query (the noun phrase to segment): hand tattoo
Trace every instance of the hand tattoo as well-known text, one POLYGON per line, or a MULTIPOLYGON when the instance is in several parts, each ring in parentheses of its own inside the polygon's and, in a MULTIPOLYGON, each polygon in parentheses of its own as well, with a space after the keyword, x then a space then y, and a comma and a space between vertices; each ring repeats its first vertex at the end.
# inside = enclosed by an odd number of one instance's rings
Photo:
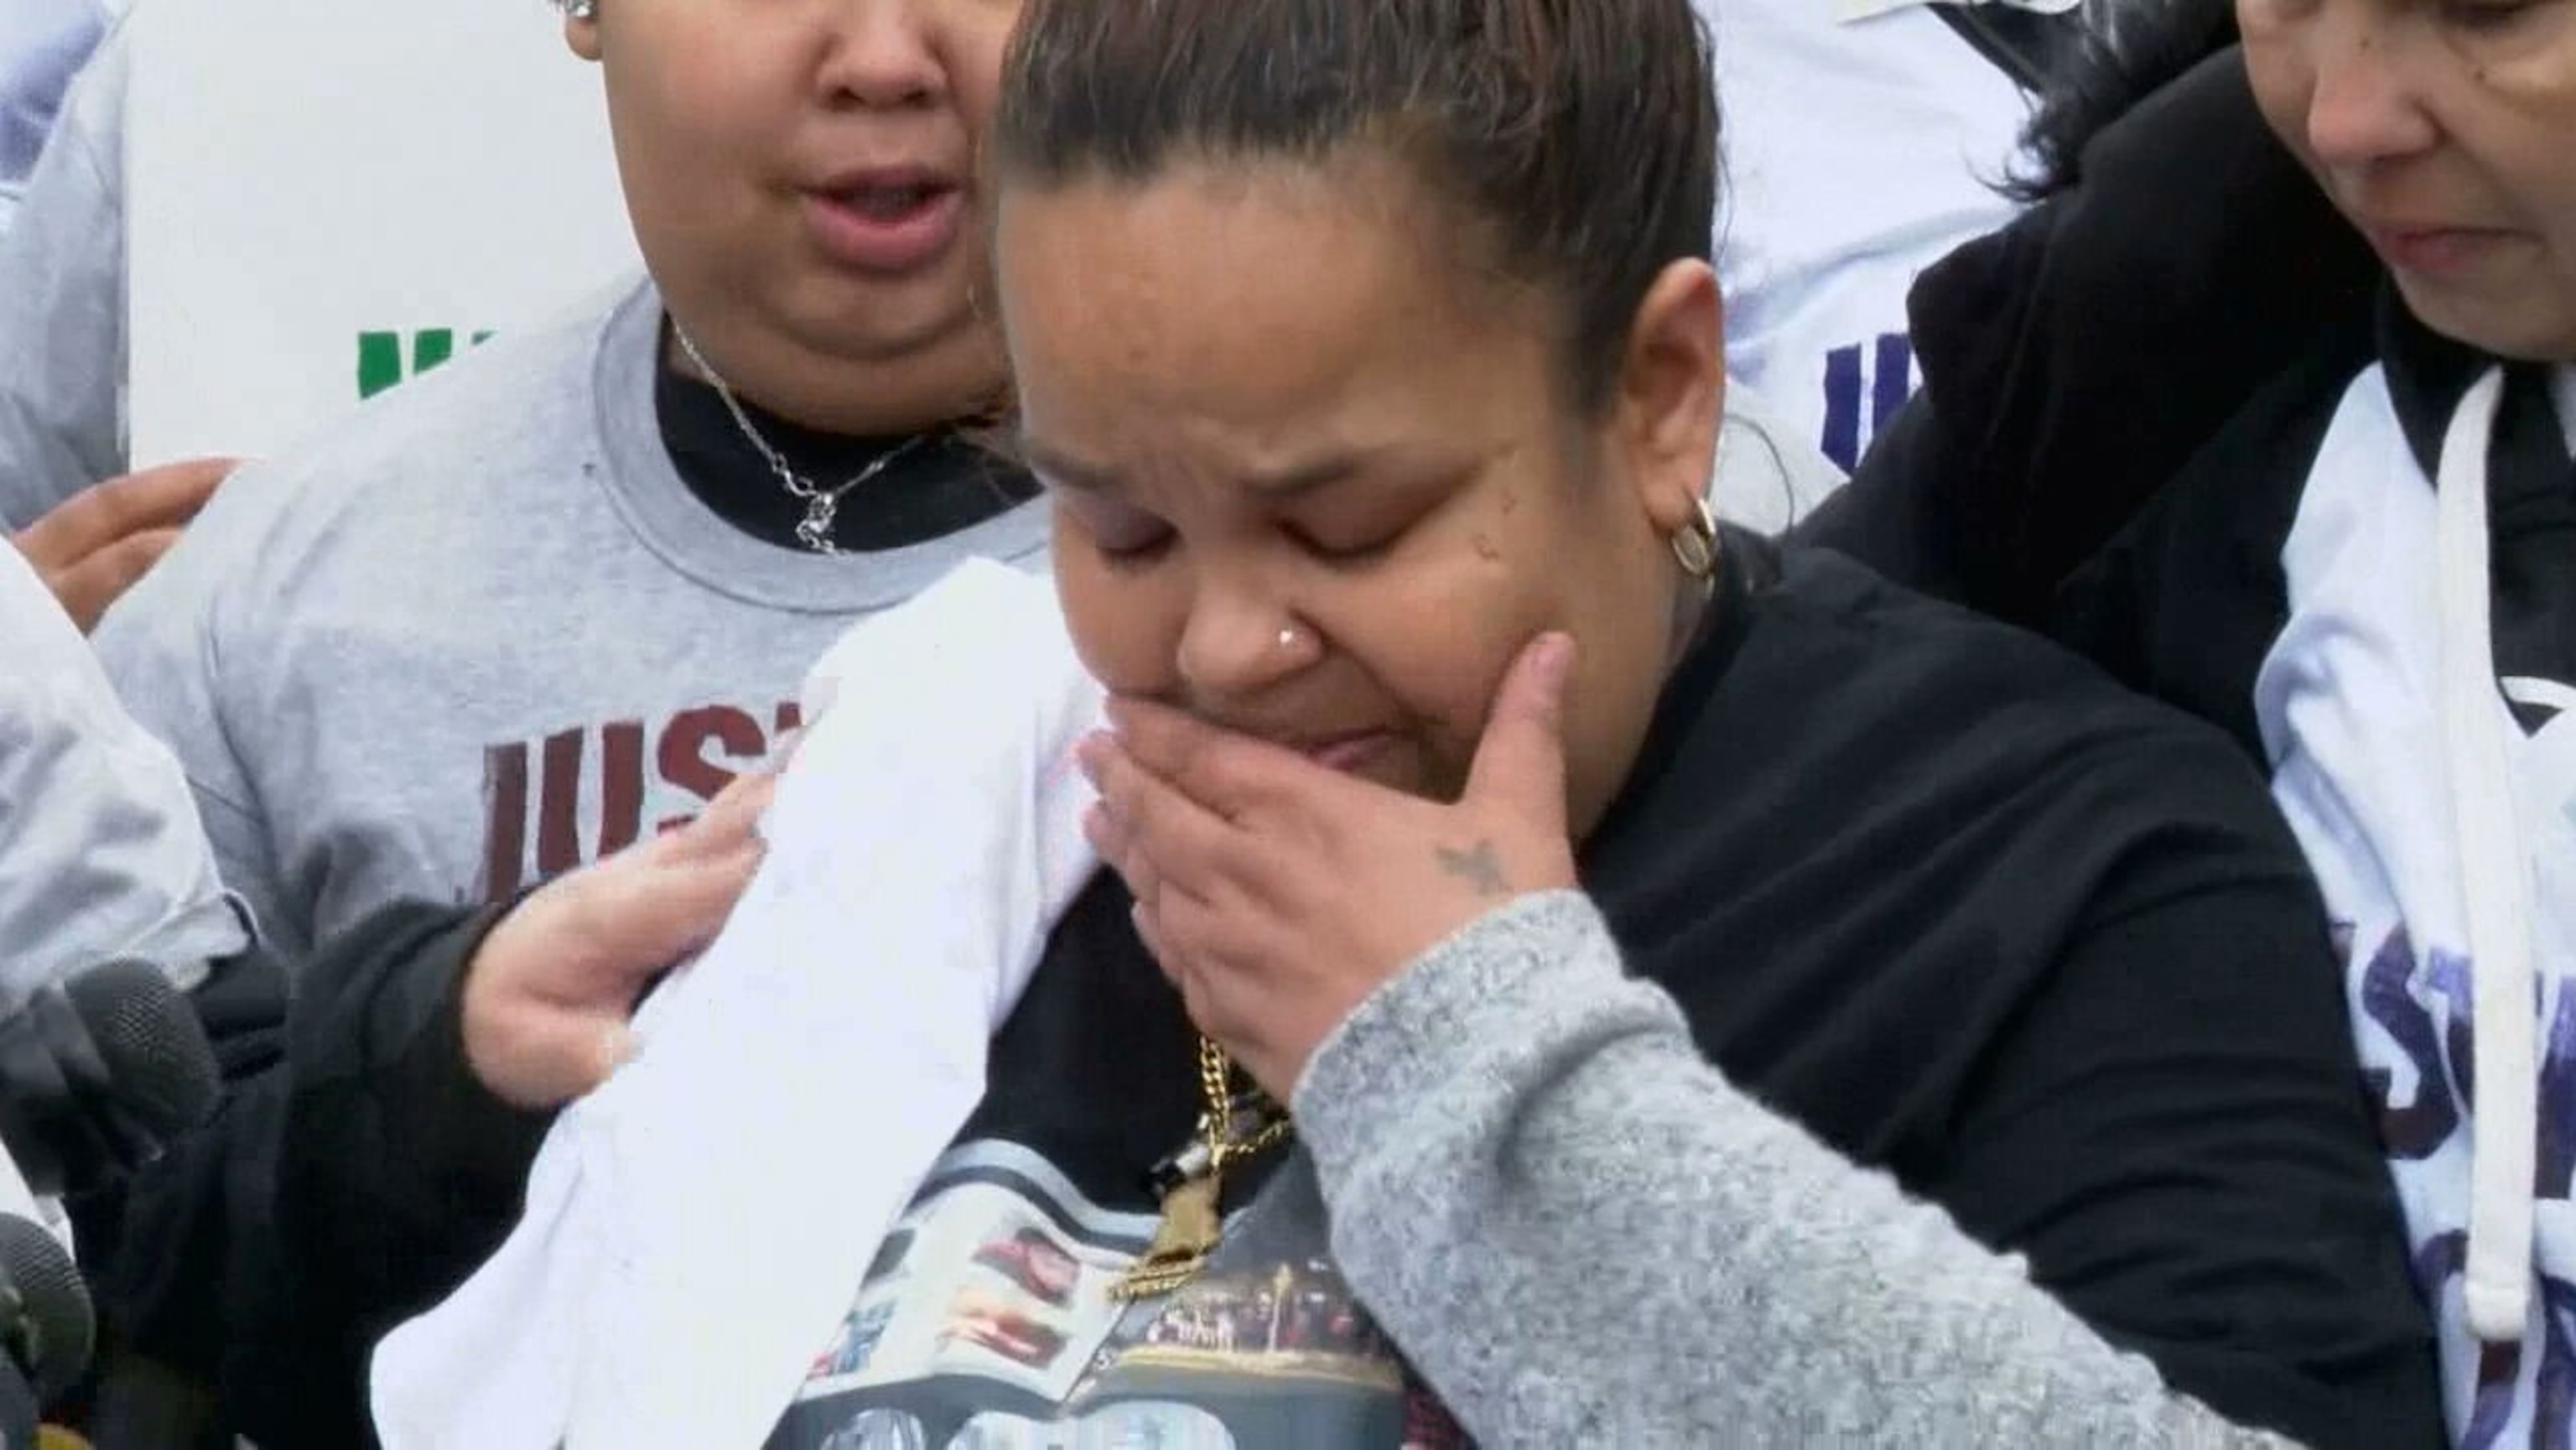
POLYGON ((1436 848, 1437 859, 1443 871, 1465 882, 1484 898, 1502 898, 1513 894, 1492 842, 1488 839, 1463 852, 1443 847, 1436 848))

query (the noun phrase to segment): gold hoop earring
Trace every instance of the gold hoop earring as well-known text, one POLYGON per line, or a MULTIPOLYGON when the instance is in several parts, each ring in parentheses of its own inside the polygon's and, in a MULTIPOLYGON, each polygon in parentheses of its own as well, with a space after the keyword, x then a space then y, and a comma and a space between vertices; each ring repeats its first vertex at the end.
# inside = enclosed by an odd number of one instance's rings
POLYGON ((1718 537, 1716 517, 1707 500, 1703 497, 1695 500, 1697 514, 1691 522, 1671 535, 1669 542, 1675 557, 1683 570, 1693 579, 1705 581, 1713 577, 1718 561, 1718 537))

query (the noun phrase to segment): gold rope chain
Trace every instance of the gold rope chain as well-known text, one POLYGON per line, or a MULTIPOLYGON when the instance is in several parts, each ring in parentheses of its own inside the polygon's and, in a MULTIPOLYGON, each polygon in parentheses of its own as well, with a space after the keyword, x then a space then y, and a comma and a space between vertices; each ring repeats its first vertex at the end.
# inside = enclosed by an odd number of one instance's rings
POLYGON ((1292 1130, 1292 1123, 1284 1113, 1275 1115, 1248 1138, 1237 1142, 1231 1139, 1233 1113, 1231 1085, 1235 1064, 1211 1038, 1199 1037, 1199 1060, 1204 1107, 1201 1123, 1208 1150, 1211 1170, 1221 1171, 1235 1160, 1253 1157, 1284 1140, 1292 1130))

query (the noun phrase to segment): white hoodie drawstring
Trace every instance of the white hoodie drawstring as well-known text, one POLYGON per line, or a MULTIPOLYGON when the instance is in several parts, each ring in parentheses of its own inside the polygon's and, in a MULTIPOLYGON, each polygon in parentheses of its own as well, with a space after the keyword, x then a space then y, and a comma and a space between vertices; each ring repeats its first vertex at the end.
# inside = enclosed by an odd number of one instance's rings
POLYGON ((2437 551, 2442 645, 2439 694, 2473 974, 2473 1058, 2477 1095, 2464 1301, 2470 1331, 2489 1344, 2519 1341, 2528 1319, 2533 1244, 2537 1117, 2536 999, 2530 914, 2531 866, 2526 838, 2519 825, 2493 655, 2488 514, 2489 453, 2504 386, 2504 371, 2492 368, 2468 390, 2445 435, 2438 471, 2437 551))

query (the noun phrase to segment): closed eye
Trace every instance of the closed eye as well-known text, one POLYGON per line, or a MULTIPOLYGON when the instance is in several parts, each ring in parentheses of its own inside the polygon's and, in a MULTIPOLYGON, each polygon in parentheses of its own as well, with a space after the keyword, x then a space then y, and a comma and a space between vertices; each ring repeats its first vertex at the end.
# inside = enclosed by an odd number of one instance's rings
POLYGON ((1391 552, 1403 535, 1402 529, 1352 541, 1325 538, 1299 527, 1290 526, 1287 531, 1296 544, 1311 557, 1328 564, 1345 567, 1363 565, 1381 559, 1391 552))
POLYGON ((1132 507, 1106 493, 1076 486, 1069 486, 1047 479, 1062 512, 1076 523, 1103 559, 1119 567, 1134 567, 1150 562, 1168 550, 1176 534, 1169 523, 1158 516, 1132 507))
POLYGON ((2468 31, 2494 31, 2504 29, 2534 12, 2538 7, 2536 0, 2456 0, 2444 7, 2450 22, 2468 31))
POLYGON ((1167 553, 1176 538, 1176 533, 1167 525, 1157 524, 1140 537, 1120 536, 1114 540, 1095 534, 1094 545, 1102 558, 1114 567, 1135 568, 1149 564, 1167 553))

